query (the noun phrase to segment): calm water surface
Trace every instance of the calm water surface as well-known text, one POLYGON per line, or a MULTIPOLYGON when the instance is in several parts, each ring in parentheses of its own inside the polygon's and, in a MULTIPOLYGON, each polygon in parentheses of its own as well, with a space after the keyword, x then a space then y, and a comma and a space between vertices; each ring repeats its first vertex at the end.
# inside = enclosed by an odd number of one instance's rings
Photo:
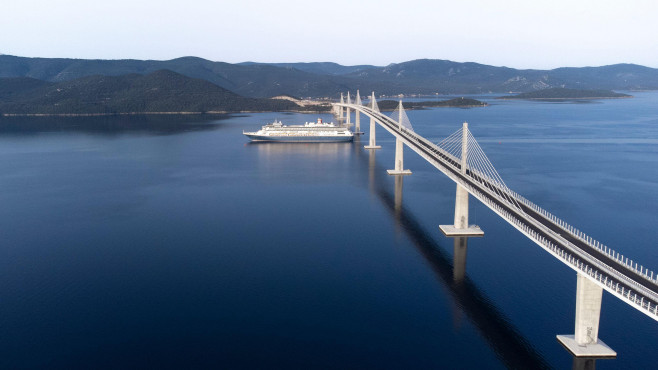
MULTIPOLYGON (((394 139, 380 127, 377 140, 384 148, 372 154, 361 148, 368 136, 352 144, 249 144, 241 133, 279 118, 289 125, 318 118, 314 115, 270 113, 212 118, 0 119, 0 368, 277 368, 571 368, 572 356, 555 340, 555 334, 573 334, 576 274, 526 238, 471 197, 471 221, 482 226, 486 237, 468 239, 466 274, 462 280, 453 271, 453 240, 442 235, 437 225, 452 222, 455 184, 407 148, 404 166, 414 173, 397 182, 384 171, 393 165, 394 139)), ((585 104, 488 100, 490 107, 469 109, 442 108, 407 112, 416 131, 437 142, 455 131, 465 120, 508 186, 610 246, 656 270, 658 266, 658 216, 658 93, 634 93, 635 99, 597 101, 585 104)), ((599 337, 619 353, 618 359, 597 361, 597 369, 655 368, 658 323, 605 292, 599 337)))

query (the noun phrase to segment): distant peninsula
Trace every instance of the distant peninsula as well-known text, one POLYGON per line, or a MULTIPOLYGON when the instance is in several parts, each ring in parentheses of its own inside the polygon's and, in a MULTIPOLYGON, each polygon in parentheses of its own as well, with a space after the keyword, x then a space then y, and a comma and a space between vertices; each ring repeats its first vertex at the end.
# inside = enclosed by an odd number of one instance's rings
MULTIPOLYGON (((411 101, 403 102, 403 107, 410 110, 417 109, 421 109, 433 107, 458 107, 462 108, 481 107, 487 106, 488 104, 479 100, 461 97, 447 100, 437 101, 421 101, 417 102, 411 101)), ((385 111, 391 111, 396 109, 399 105, 399 101, 389 100, 382 100, 377 103, 380 110, 385 111)))
POLYGON ((550 88, 541 90, 523 93, 515 95, 499 97, 496 99, 514 99, 537 100, 564 100, 587 99, 605 99, 628 98, 633 97, 630 95, 615 92, 610 90, 586 90, 562 88, 550 88))

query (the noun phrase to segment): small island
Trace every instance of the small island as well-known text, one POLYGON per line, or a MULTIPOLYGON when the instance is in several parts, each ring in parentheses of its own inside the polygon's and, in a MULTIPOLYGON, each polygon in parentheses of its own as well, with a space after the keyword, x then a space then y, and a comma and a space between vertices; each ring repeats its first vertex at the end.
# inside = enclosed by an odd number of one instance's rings
MULTIPOLYGON (((461 108, 482 107, 487 106, 488 104, 475 99, 461 97, 447 100, 437 101, 403 102, 404 108, 409 110, 436 107, 457 107, 461 108)), ((380 110, 383 111, 391 111, 396 109, 399 105, 399 101, 391 100, 382 100, 377 103, 380 110)))
POLYGON ((555 100, 569 100, 602 99, 630 98, 633 96, 630 95, 619 93, 609 90, 588 90, 561 88, 551 88, 514 95, 498 97, 497 99, 513 99, 536 100, 546 100, 550 101, 555 100))

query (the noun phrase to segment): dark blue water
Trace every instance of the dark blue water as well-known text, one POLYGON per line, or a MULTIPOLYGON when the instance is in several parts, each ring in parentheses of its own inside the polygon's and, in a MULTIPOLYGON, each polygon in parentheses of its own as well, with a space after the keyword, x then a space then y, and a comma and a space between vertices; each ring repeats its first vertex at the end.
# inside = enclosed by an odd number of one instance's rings
MULTIPOLYGON (((291 124, 316 119, 315 115, 269 113, 208 120, 195 118, 0 119, 0 367, 5 368, 413 368, 571 368, 572 356, 555 340, 555 334, 573 334, 576 275, 472 198, 470 220, 483 228, 486 237, 469 239, 465 279, 454 279, 453 240, 443 236, 436 226, 452 222, 455 184, 407 149, 404 165, 414 173, 398 183, 384 171, 393 165, 394 140, 380 128, 377 142, 384 147, 373 156, 361 144, 249 144, 241 134, 277 118, 291 124)), ((464 120, 510 187, 608 245, 654 269, 658 269, 658 217, 658 93, 635 93, 636 98, 579 104, 489 100, 490 107, 470 109, 442 108, 407 112, 416 131, 437 141, 458 129, 464 120)), ((619 353, 617 360, 598 360, 598 369, 655 367, 658 323, 604 292, 599 337, 619 353)))

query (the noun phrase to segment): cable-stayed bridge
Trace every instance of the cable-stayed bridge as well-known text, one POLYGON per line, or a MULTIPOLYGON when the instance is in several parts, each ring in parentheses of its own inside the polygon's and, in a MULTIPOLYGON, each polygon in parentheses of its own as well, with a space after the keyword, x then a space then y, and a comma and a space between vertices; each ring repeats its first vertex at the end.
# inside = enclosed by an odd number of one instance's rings
POLYGON ((396 138, 395 168, 387 172, 393 176, 410 175, 411 171, 404 169, 403 150, 405 145, 425 159, 457 184, 454 224, 439 226, 446 236, 483 236, 483 230, 468 223, 468 204, 469 194, 479 200, 538 245, 553 256, 577 272, 577 287, 575 327, 575 335, 559 335, 558 340, 577 356, 616 356, 615 352, 598 339, 598 333, 602 294, 605 290, 658 322, 658 275, 649 269, 601 243, 513 191, 504 182, 468 128, 467 122, 454 133, 438 143, 434 143, 415 132, 405 112, 401 102, 397 109, 389 115, 380 112, 373 93, 367 106, 362 104, 358 91, 354 103, 348 92, 346 100, 342 95, 340 102, 334 104, 334 113, 349 125, 352 111, 355 111, 355 131, 360 132, 360 113, 370 119, 369 142, 365 149, 379 149, 376 140, 376 125, 381 126, 396 138))

